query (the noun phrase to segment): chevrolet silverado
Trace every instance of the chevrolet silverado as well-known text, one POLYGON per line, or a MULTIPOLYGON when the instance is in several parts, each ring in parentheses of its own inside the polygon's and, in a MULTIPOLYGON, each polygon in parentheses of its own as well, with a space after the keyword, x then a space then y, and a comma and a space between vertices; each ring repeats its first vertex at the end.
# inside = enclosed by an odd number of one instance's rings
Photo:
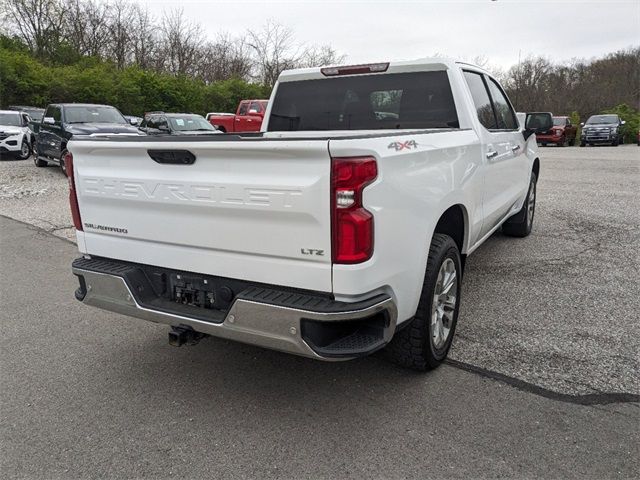
POLYGON ((488 72, 469 64, 439 59, 293 70, 282 73, 271 95, 261 132, 243 135, 122 137, 75 137, 69 142, 70 204, 81 256, 71 266, 80 283, 74 295, 84 304, 171 326, 169 338, 171 344, 194 343, 206 334, 324 360, 350 359, 384 349, 393 362, 422 371, 438 366, 446 357, 454 335, 461 300, 462 276, 465 259, 499 228, 509 236, 524 237, 531 232, 535 212, 536 184, 540 168, 535 133, 552 128, 551 114, 529 114, 522 128, 502 87, 488 72))

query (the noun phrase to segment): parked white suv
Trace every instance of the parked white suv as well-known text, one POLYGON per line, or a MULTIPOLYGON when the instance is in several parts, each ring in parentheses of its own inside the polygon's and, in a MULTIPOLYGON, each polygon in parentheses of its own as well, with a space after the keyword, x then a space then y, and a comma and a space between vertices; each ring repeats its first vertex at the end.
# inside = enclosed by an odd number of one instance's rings
MULTIPOLYGON (((81 257, 72 263, 80 284, 75 296, 85 304, 173 326, 169 340, 178 345, 209 334, 324 360, 349 359, 386 347, 393 361, 418 369, 435 368, 446 356, 453 338, 460 304, 461 280, 465 258, 501 226, 507 235, 523 237, 530 233, 534 217, 536 182, 540 169, 534 132, 520 127, 510 103, 497 81, 479 67, 449 60, 437 59, 404 62, 284 71, 274 89, 260 134, 172 137, 73 138, 68 147, 72 154, 71 205, 81 257)), ((551 115, 541 114, 526 121, 543 131, 550 127, 551 115)))
POLYGON ((29 129, 29 123, 30 119, 28 113, 10 110, 0 110, 0 154, 6 153, 17 156, 20 159, 25 159, 29 157, 31 153, 31 133, 29 129))

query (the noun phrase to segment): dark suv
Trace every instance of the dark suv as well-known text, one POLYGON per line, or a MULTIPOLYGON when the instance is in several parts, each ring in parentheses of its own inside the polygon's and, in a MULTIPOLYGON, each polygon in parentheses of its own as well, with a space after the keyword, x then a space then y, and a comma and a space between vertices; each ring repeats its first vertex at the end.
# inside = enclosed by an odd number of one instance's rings
POLYGON ((582 126, 581 141, 580 146, 583 147, 587 145, 598 144, 607 144, 616 146, 623 142, 623 133, 621 128, 625 123, 618 115, 612 114, 604 114, 602 115, 594 115, 589 118, 586 123, 581 124, 582 126))
POLYGON ((139 135, 137 128, 129 123, 116 108, 108 105, 80 104, 68 103, 70 104, 52 104, 47 107, 41 122, 36 125, 37 135, 34 147, 34 159, 36 166, 43 167, 51 163, 58 164, 66 176, 65 159, 67 152, 67 142, 75 135, 92 135, 96 136, 114 134, 139 135))

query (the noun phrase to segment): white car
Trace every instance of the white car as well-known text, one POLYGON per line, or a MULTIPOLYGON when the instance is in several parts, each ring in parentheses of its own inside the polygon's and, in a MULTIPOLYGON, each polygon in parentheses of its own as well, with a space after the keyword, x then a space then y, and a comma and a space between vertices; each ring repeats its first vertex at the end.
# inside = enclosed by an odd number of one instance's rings
MULTIPOLYGON (((73 262, 73 272, 80 279, 75 298, 88 305, 172 326, 170 341, 176 345, 212 335, 324 360, 351 359, 385 348, 393 361, 418 370, 432 369, 444 361, 452 341, 458 317, 464 260, 500 227, 505 234, 522 238, 531 232, 535 212, 536 186, 540 165, 534 131, 522 128, 502 87, 488 72, 470 64, 439 59, 284 71, 272 92, 261 133, 242 136, 75 138, 68 144, 72 163, 70 200, 81 258, 73 262)), ((540 113, 530 124, 550 129, 552 116, 540 113)))
POLYGON ((0 154, 7 153, 17 156, 20 159, 27 159, 31 153, 31 133, 29 127, 30 116, 23 112, 8 110, 0 110, 0 154))

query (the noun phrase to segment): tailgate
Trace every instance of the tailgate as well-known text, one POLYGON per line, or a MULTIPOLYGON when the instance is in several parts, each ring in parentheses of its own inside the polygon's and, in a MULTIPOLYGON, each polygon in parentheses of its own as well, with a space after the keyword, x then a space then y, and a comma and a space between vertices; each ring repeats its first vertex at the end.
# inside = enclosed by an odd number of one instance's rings
POLYGON ((326 140, 210 140, 176 141, 137 139, 133 141, 78 140, 70 143, 69 148, 74 157, 75 180, 84 232, 77 233, 82 253, 200 273, 320 291, 331 291, 330 190, 330 161, 326 140), (187 150, 196 156, 193 164, 163 164, 151 159, 148 150, 177 151, 187 150))

